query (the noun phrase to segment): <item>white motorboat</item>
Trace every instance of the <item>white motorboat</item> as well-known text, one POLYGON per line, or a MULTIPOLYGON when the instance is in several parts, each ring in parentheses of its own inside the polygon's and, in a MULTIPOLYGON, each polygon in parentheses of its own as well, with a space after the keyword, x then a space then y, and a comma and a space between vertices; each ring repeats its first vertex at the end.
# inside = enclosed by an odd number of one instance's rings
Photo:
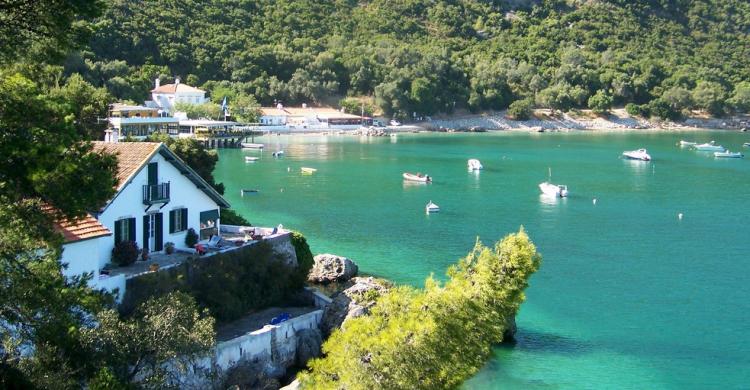
POLYGON ((716 145, 714 141, 710 141, 712 142, 701 144, 695 145, 695 149, 698 151, 721 152, 725 151, 724 147, 720 145, 716 145))
POLYGON ((307 167, 301 167, 301 171, 302 173, 311 174, 316 172, 317 170, 318 169, 307 167))
POLYGON ((284 151, 282 150, 278 150, 280 151, 273 152, 272 155, 274 157, 282 157, 284 155, 284 151))
POLYGON ((406 172, 402 175, 404 180, 415 181, 420 182, 427 183, 432 181, 432 179, 429 175, 418 173, 415 174, 413 173, 406 172))
POLYGON ((742 153, 738 152, 731 152, 727 150, 728 151, 718 152, 714 152, 714 156, 717 158, 743 158, 744 156, 742 153))
POLYGON ((401 123, 398 121, 394 119, 389 122, 389 124, 392 126, 401 126, 401 123))
POLYGON ((470 171, 474 171, 481 170, 483 169, 483 165, 481 163, 478 159, 469 159, 467 163, 469 172, 470 171))
POLYGON ((679 143, 679 146, 684 147, 688 147, 697 145, 697 142, 694 142, 681 140, 679 143))
POLYGON ((244 142, 240 144, 242 148, 251 149, 262 149, 264 148, 264 144, 256 143, 246 143, 244 142))
POLYGON ((543 194, 550 196, 563 197, 568 197, 568 189, 566 185, 561 185, 553 184, 548 182, 544 182, 538 185, 543 194))
POLYGON ((426 205, 425 210, 427 214, 436 213, 440 211, 440 207, 436 204, 434 203, 430 200, 428 204, 426 205))
POLYGON ((646 149, 639 149, 637 150, 631 151, 627 151, 623 152, 622 156, 628 159, 635 160, 646 161, 650 161, 652 157, 648 154, 646 149))
POLYGON ((743 143, 743 147, 750 147, 750 142, 745 142, 747 143, 743 143))
POLYGON ((245 156, 245 162, 255 162, 259 160, 259 157, 247 156, 245 156))

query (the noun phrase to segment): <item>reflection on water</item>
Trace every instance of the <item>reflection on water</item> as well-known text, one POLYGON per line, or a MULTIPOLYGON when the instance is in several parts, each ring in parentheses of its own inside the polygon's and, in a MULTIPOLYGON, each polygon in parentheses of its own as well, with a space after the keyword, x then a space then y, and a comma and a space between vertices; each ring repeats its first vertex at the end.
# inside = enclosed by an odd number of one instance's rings
MULTIPOLYGON (((541 193, 539 197, 540 203, 544 206, 555 206, 561 203, 562 203, 566 202, 567 198, 563 198, 555 195, 541 193)), ((549 211, 552 208, 548 208, 549 211)), ((544 207, 543 210, 545 209, 544 207)))
POLYGON ((648 172, 653 169, 653 163, 646 161, 626 159, 623 159, 624 163, 635 173, 642 175, 648 172))
POLYGON ((409 189, 414 188, 425 187, 430 183, 416 181, 410 180, 403 180, 402 182, 404 190, 405 189, 409 189))

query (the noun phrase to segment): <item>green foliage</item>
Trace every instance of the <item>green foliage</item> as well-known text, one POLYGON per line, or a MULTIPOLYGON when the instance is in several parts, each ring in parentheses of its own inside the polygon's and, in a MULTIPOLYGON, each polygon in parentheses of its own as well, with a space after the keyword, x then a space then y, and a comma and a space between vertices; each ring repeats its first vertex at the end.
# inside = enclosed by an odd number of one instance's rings
POLYGON ((249 226, 253 225, 245 218, 234 210, 230 209, 223 209, 221 212, 221 223, 226 225, 249 226))
POLYGON ((198 235, 193 228, 189 228, 187 232, 186 231, 185 241, 185 245, 190 248, 192 248, 197 244, 199 237, 198 235))
POLYGON ((200 104, 195 104, 183 102, 179 102, 175 104, 174 111, 177 112, 185 112, 188 118, 193 119, 209 119, 216 120, 223 119, 223 113, 219 104, 211 102, 200 104))
POLYGON ((720 116, 724 114, 726 97, 726 91, 720 83, 708 81, 699 81, 696 87, 693 91, 693 99, 697 107, 702 109, 715 116, 720 116))
POLYGON ((673 110, 669 103, 663 99, 659 98, 651 101, 648 105, 648 112, 653 116, 663 119, 678 119, 680 116, 680 112, 673 110))
POLYGON ((100 312, 96 318, 98 327, 84 330, 82 336, 91 353, 90 360, 101 367, 92 382, 101 388, 124 388, 123 384, 132 383, 141 387, 162 388, 169 383, 180 383, 180 375, 188 372, 191 361, 210 351, 215 342, 214 321, 205 310, 200 310, 191 296, 187 294, 176 292, 161 297, 153 298, 139 305, 129 318, 121 319, 117 311, 111 309, 100 312), (168 371, 166 363, 173 369, 168 371))
POLYGON ((398 287, 379 297, 370 314, 347 321, 346 328, 335 332, 323 345, 325 357, 311 361, 309 372, 300 374, 302 388, 327 389, 419 389, 456 388, 466 379, 478 371, 490 356, 492 345, 501 341, 506 321, 514 316, 525 298, 524 291, 532 274, 538 269, 541 259, 523 229, 517 233, 507 236, 492 248, 484 247, 478 242, 474 249, 448 271, 449 280, 443 285, 429 277, 422 290, 406 287, 398 287))
POLYGON ((120 306, 121 312, 128 313, 151 297, 175 291, 185 292, 195 298, 199 306, 206 309, 221 323, 234 320, 252 311, 262 309, 272 305, 280 305, 290 299, 304 287, 304 279, 299 279, 298 270, 285 263, 285 259, 275 252, 269 243, 262 241, 257 244, 222 253, 215 254, 206 258, 194 258, 174 267, 127 280, 126 294, 120 306))
POLYGON ((232 116, 237 120, 244 123, 255 123, 259 122, 259 105, 254 97, 250 95, 241 94, 228 102, 230 110, 232 116))
POLYGON ((664 92, 661 99, 669 105, 671 110, 678 113, 691 108, 693 104, 691 93, 686 88, 678 86, 674 86, 664 92))
POLYGON ((377 108, 371 104, 355 98, 348 97, 340 100, 338 103, 344 111, 344 112, 355 115, 373 116, 373 115, 377 108))
POLYGON ((295 253, 297 258, 298 267, 295 271, 296 279, 304 283, 307 279, 307 277, 314 264, 314 257, 305 237, 300 232, 292 232, 291 238, 291 242, 295 249, 295 253))
POLYGON ((625 107, 627 113, 632 116, 648 117, 650 114, 646 105, 640 105, 633 103, 628 103, 625 107))
POLYGON ((745 81, 736 85, 734 91, 733 96, 727 102, 737 111, 746 113, 750 111, 750 81, 745 81))
POLYGON ((599 90, 593 95, 588 99, 588 107, 591 108, 594 113, 598 114, 602 114, 606 113, 611 109, 613 102, 613 97, 603 90, 599 90))
POLYGON ((518 100, 511 103, 508 109, 507 113, 510 118, 517 120, 529 120, 533 112, 533 101, 530 99, 521 99, 523 100, 518 100))
POLYGON ((135 241, 121 241, 114 246, 112 253, 111 262, 121 267, 130 265, 134 263, 137 259, 140 253, 141 253, 135 241))
POLYGON ((585 108, 590 97, 600 90, 609 91, 614 105, 647 104, 675 85, 692 90, 699 80, 718 82, 730 88, 750 78, 749 49, 732 43, 748 41, 749 4, 743 0, 649 1, 550 1, 542 2, 379 0, 365 2, 288 0, 247 4, 241 2, 166 0, 159 3, 115 0, 100 19, 90 50, 71 56, 65 71, 82 73, 88 81, 108 88, 114 96, 145 99, 151 84, 142 82, 162 75, 191 75, 192 82, 203 81, 216 104, 226 95, 231 102, 242 94, 254 97, 261 105, 313 103, 335 104, 342 96, 372 96, 387 116, 408 117, 463 108, 474 110, 503 109, 516 100, 534 97, 548 88, 539 104, 556 109, 585 108))

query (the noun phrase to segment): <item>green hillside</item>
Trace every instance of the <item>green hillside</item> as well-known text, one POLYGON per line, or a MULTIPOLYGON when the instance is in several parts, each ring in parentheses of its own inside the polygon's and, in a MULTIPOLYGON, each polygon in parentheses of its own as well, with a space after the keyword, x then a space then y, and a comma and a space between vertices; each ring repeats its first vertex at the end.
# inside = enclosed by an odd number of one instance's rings
POLYGON ((452 111, 459 108, 474 110, 507 108, 513 101, 525 99, 536 106, 560 109, 591 107, 605 112, 610 106, 631 103, 630 110, 674 118, 687 108, 703 109, 717 116, 750 109, 750 3, 743 0, 581 0, 577 1, 385 0, 358 1, 348 0, 210 0, 114 0, 99 20, 89 49, 67 59, 67 72, 81 72, 92 84, 106 86, 117 99, 145 100, 154 78, 181 76, 184 81, 207 88, 216 100, 251 94, 260 104, 337 103, 343 96, 372 96, 387 115, 405 116, 452 111))

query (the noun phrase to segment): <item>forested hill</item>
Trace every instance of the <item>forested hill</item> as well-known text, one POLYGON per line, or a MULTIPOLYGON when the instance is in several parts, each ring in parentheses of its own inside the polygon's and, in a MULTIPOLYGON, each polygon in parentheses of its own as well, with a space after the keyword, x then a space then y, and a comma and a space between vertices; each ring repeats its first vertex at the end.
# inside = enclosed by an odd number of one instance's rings
POLYGON ((504 108, 517 99, 542 107, 562 109, 591 107, 605 110, 612 105, 638 104, 641 111, 667 117, 689 108, 703 109, 716 115, 750 110, 750 2, 739 0, 574 0, 563 1, 449 0, 114 0, 100 19, 89 49, 67 59, 67 72, 81 72, 92 84, 105 85, 116 98, 143 101, 156 76, 168 79, 175 76, 213 92, 213 99, 251 95, 264 106, 279 100, 286 104, 311 103, 336 104, 343 96, 372 96, 387 115, 431 114, 461 108, 476 110, 504 108))

